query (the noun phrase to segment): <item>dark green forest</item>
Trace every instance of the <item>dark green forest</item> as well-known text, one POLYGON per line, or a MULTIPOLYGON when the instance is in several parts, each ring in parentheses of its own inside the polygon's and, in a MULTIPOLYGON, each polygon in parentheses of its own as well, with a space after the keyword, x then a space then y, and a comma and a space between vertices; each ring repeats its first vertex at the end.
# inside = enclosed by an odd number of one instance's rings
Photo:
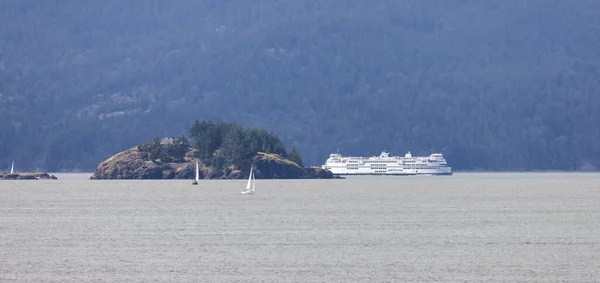
POLYGON ((190 147, 195 149, 194 156, 200 160, 202 164, 216 171, 222 171, 232 166, 249 170, 255 156, 260 152, 279 155, 292 161, 302 166, 302 158, 293 146, 288 152, 278 136, 263 129, 245 128, 235 123, 227 122, 215 122, 209 121, 195 121, 189 131, 192 143, 184 136, 168 139, 168 142, 163 142, 157 137, 137 146, 138 151, 148 154, 146 160, 158 163, 183 163, 190 147))
POLYGON ((455 170, 592 170, 600 166, 600 1, 532 0, 528 1, 480 0, 396 0, 392 1, 334 0, 257 0, 37 1, 3 0, 0 11, 0 169, 9 167, 14 158, 18 170, 93 170, 99 162, 120 151, 155 137, 190 135, 191 120, 233 121, 246 127, 263 128, 278 135, 286 148, 296 147, 306 165, 322 165, 329 153, 339 148, 344 155, 377 155, 383 149, 402 156, 409 149, 413 154, 428 154, 433 147, 444 154, 455 170))
MULTIPOLYGON (((215 123, 210 121, 195 121, 190 130, 190 136, 193 141, 192 145, 197 151, 197 157, 206 165, 218 170, 222 170, 231 165, 249 170, 252 163, 252 158, 256 156, 258 152, 277 154, 284 158, 290 157, 285 147, 278 136, 263 129, 246 129, 234 123, 220 122, 215 123)), ((301 159, 293 160, 296 156, 292 155, 292 160, 302 165, 301 159)), ((295 152, 293 146, 289 153, 295 152)))

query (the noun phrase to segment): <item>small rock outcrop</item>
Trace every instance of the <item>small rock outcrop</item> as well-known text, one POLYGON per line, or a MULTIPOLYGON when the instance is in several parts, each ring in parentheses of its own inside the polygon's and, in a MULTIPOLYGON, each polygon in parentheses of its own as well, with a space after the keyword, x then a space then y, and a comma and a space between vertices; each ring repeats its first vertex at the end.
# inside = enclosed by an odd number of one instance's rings
POLYGON ((54 180, 59 179, 55 176, 44 172, 34 172, 32 173, 0 173, 0 180, 37 180, 41 179, 54 180))
POLYGON ((260 152, 254 157, 253 161, 256 167, 256 172, 255 174, 256 178, 271 179, 329 179, 334 178, 333 174, 331 171, 323 169, 319 167, 302 167, 297 164, 278 155, 274 154, 269 154, 260 152))

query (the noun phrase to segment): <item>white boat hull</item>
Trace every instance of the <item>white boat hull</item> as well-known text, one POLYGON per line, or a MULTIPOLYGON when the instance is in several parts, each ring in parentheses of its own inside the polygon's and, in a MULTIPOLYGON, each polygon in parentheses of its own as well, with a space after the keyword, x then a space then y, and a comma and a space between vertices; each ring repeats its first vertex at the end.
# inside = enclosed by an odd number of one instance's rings
POLYGON ((338 175, 394 175, 398 176, 405 175, 452 175, 451 170, 428 169, 412 170, 394 171, 378 172, 374 172, 374 170, 364 169, 366 170, 348 170, 345 168, 328 168, 333 174, 338 175))

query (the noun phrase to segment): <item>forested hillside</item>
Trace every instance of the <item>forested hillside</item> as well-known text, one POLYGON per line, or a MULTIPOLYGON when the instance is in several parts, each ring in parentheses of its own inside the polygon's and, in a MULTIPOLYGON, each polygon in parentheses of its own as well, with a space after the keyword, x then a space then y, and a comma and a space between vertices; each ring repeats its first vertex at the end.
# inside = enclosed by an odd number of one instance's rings
POLYGON ((414 154, 429 154, 431 147, 445 154, 454 169, 515 170, 576 170, 600 168, 600 1, 531 0, 527 1, 465 0, 374 1, 352 0, 255 0, 37 1, 3 0, 0 9, 0 168, 7 168, 14 158, 19 170, 92 170, 99 162, 116 153, 153 137, 188 135, 192 120, 233 121, 249 127, 265 128, 279 135, 286 147, 296 146, 306 165, 322 164, 330 152, 339 148, 343 154, 374 155, 384 148, 402 156, 408 149, 414 154))

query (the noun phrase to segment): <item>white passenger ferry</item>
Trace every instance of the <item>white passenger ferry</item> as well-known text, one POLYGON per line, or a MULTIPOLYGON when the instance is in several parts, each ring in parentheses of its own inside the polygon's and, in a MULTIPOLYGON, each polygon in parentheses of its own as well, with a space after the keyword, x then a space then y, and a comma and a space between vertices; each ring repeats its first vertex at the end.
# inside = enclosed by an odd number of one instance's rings
POLYGON ((330 170, 333 174, 340 175, 452 175, 451 168, 441 153, 432 153, 431 155, 423 157, 413 157, 409 151, 404 157, 398 156, 390 156, 389 152, 383 151, 379 156, 367 157, 350 157, 342 156, 339 152, 331 154, 322 168, 330 170))

